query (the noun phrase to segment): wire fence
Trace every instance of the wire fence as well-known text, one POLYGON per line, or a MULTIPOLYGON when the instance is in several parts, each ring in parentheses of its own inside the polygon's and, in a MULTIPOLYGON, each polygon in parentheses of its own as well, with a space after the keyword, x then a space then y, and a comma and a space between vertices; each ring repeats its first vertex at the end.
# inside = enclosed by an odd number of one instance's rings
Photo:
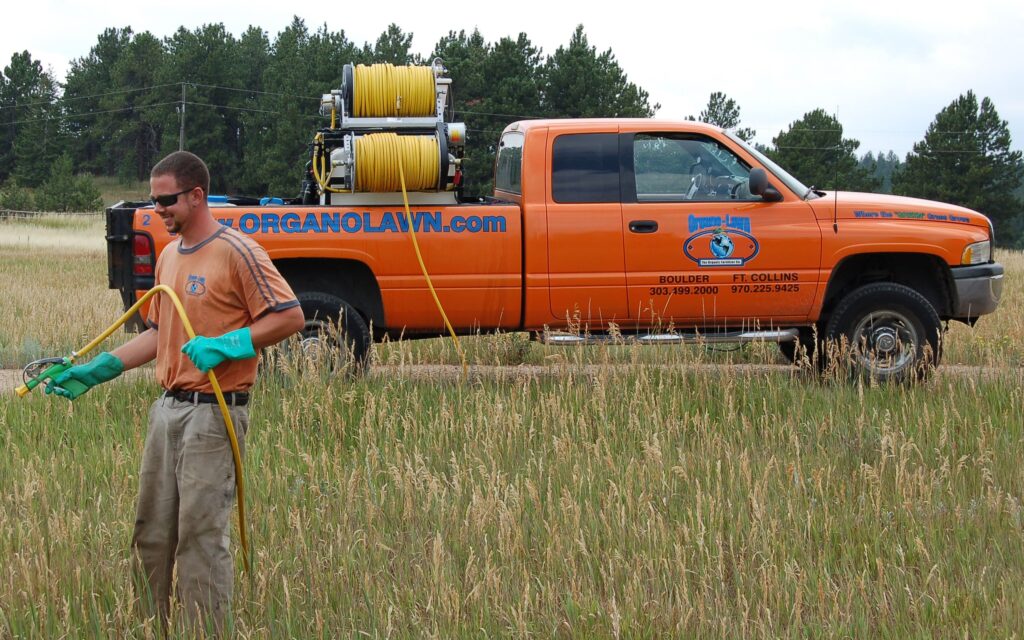
POLYGON ((74 212, 31 211, 12 210, 0 208, 0 220, 25 219, 40 217, 94 217, 103 215, 104 211, 74 212))

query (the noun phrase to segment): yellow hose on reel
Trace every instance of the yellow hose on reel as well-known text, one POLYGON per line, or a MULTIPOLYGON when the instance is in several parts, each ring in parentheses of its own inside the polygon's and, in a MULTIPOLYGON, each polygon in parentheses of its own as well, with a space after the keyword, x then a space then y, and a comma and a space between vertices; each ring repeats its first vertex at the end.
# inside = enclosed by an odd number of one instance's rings
POLYGON ((356 155, 357 161, 355 181, 356 190, 363 192, 390 193, 406 190, 413 191, 436 190, 439 184, 440 154, 438 143, 434 137, 412 135, 400 136, 392 132, 368 134, 356 139, 356 155), (396 166, 409 168, 408 177, 394 170, 396 166), (402 182, 403 176, 408 182, 402 182))
POLYGON ((373 65, 357 65, 354 70, 353 105, 353 116, 358 117, 427 117, 436 115, 436 88, 434 74, 430 66, 397 66, 390 64, 375 64, 373 65))
MULTIPOLYGON (((245 570, 251 574, 251 565, 247 535, 245 512, 244 484, 241 457, 235 430, 222 391, 212 368, 208 376, 219 405, 231 446, 236 476, 236 487, 238 504, 238 524, 245 570)), ((145 302, 159 292, 168 295, 176 309, 190 339, 197 337, 180 300, 168 285, 157 285, 148 291, 111 326, 80 350, 73 352, 68 359, 72 362, 94 349, 127 321, 145 302)), ((16 389, 17 396, 22 397, 30 391, 29 386, 23 385, 16 389)))

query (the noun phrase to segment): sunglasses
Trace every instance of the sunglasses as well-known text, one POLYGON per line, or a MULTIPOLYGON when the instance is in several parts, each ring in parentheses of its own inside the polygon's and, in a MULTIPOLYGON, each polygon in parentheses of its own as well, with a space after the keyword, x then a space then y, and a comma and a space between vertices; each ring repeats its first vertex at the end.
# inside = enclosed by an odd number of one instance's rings
POLYGON ((150 201, 154 206, 158 204, 164 207, 168 207, 174 205, 177 201, 179 196, 189 192, 197 187, 193 187, 176 193, 156 196, 151 196, 150 201))

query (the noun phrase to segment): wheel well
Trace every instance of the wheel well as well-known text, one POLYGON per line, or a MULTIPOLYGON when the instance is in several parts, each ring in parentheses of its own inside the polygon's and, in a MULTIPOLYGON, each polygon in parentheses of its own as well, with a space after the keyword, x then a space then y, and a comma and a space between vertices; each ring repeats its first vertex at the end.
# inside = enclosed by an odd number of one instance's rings
POLYGON ((942 319, 949 318, 953 307, 953 289, 950 270, 941 258, 927 254, 876 253, 851 256, 841 261, 833 271, 827 287, 821 314, 822 319, 828 317, 837 305, 848 293, 861 286, 877 282, 893 282, 912 288, 928 300, 942 319))
POLYGON ((315 291, 332 294, 342 299, 359 312, 367 322, 372 324, 374 335, 384 329, 384 313, 382 299, 378 283, 371 269, 364 263, 352 260, 312 258, 274 260, 275 265, 296 294, 315 291))

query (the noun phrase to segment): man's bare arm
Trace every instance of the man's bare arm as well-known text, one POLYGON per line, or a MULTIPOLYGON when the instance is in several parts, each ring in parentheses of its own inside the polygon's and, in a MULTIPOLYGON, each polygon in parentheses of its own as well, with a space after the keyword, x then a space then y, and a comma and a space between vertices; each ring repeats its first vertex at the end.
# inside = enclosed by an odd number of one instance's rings
POLYGON ((110 353, 122 361, 125 370, 136 368, 155 359, 157 352, 157 330, 150 328, 110 353))
POLYGON ((276 344, 301 330, 305 323, 304 317, 301 307, 296 306, 282 311, 268 313, 252 324, 250 329, 253 346, 256 350, 276 344))

